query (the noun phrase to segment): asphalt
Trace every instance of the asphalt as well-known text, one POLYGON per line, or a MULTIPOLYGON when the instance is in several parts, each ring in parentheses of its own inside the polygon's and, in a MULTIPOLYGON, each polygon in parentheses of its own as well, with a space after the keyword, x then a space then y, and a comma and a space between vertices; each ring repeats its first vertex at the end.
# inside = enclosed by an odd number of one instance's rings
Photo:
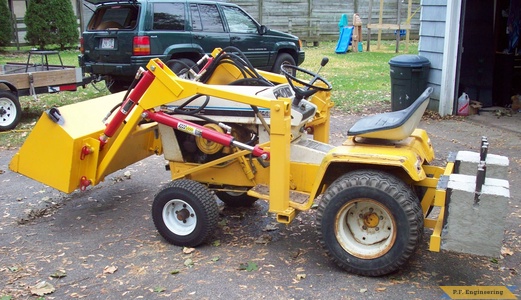
MULTIPOLYGON (((489 152, 509 157, 510 198, 501 258, 492 258, 444 251, 437 253, 428 251, 428 231, 417 252, 401 270, 387 276, 373 278, 357 276, 345 272, 330 261, 318 242, 315 230, 315 211, 303 212, 288 226, 275 223, 264 201, 259 201, 249 209, 230 209, 219 203, 220 212, 219 227, 209 243, 194 249, 186 249, 168 244, 157 233, 150 214, 154 194, 169 180, 162 157, 154 156, 114 173, 98 186, 88 188, 85 192, 62 193, 9 170, 7 165, 17 149, 0 149, 0 297, 10 295, 15 299, 37 299, 31 291, 44 280, 55 288, 45 299, 246 299, 449 299, 439 286, 507 286, 520 298, 521 272, 521 182, 520 178, 521 146, 521 114, 496 116, 494 112, 483 111, 480 115, 443 119, 424 119, 419 125, 428 131, 436 152, 436 163, 443 165, 448 154, 458 150, 479 151, 481 136, 487 136, 490 144, 489 152)), ((331 122, 331 144, 341 144, 349 125, 360 117, 334 112, 331 122)))

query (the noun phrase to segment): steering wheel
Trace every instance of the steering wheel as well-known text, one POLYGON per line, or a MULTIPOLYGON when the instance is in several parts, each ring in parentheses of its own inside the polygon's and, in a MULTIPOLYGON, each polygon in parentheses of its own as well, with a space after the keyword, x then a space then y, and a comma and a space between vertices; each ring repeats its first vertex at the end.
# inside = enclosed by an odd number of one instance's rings
MULTIPOLYGON (((295 99, 297 103, 304 98, 310 97, 314 94, 319 91, 330 91, 332 88, 331 84, 321 76, 317 74, 296 66, 287 64, 283 64, 281 67, 281 71, 287 79, 290 86, 295 93, 295 99), (313 77, 308 83, 303 80, 298 78, 294 75, 297 71, 313 77), (295 86, 293 82, 297 82, 299 84, 304 87, 295 86), (315 84, 321 82, 327 87, 317 85, 315 84)), ((324 66, 326 62, 322 64, 324 66)))

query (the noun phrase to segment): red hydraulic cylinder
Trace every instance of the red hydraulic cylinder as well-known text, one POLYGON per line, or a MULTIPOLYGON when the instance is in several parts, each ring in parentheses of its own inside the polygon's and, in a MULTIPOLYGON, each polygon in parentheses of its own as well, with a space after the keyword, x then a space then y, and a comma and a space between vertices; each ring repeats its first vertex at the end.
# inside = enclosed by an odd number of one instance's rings
POLYGON ((135 87, 130 93, 123 103, 120 108, 109 123, 105 129, 103 134, 99 137, 100 143, 101 141, 100 147, 103 147, 107 143, 108 139, 113 136, 125 119, 128 114, 134 107, 149 87, 155 78, 155 76, 151 71, 147 71, 143 73, 141 78, 135 87))
POLYGON ((173 128, 187 133, 196 136, 200 136, 206 139, 220 144, 226 146, 231 146, 234 140, 233 136, 218 132, 191 122, 190 122, 176 118, 162 112, 157 112, 147 111, 147 118, 151 120, 162 124, 167 125, 173 128))

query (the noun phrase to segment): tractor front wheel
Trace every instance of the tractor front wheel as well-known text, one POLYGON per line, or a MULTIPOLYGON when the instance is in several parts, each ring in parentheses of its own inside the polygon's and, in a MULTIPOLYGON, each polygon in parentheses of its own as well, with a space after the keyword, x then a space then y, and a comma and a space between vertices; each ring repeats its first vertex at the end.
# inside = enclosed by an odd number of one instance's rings
POLYGON ((182 179, 171 182, 162 190, 156 195, 152 207, 152 213, 153 221, 157 229, 161 236, 170 243, 179 246, 185 246, 194 247, 204 242, 213 232, 217 226, 218 214, 218 208, 216 200, 212 192, 203 185, 197 182, 189 180, 182 179))
POLYGON ((380 276, 393 272, 405 264, 414 251, 421 238, 423 231, 423 214, 417 198, 409 186, 399 179, 387 173, 373 170, 358 170, 346 174, 335 181, 327 190, 318 208, 317 215, 318 232, 323 246, 334 262, 349 272, 366 276, 380 276))

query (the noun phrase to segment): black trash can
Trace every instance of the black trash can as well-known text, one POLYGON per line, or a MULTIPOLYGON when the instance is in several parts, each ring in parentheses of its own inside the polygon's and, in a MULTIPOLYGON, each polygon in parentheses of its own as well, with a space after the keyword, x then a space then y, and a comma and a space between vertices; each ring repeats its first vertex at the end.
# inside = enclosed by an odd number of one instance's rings
POLYGON ((404 109, 411 105, 423 92, 426 88, 427 84, 428 74, 430 67, 430 62, 427 58, 417 55, 400 55, 393 58, 389 61, 391 82, 391 107, 393 111, 404 109))

